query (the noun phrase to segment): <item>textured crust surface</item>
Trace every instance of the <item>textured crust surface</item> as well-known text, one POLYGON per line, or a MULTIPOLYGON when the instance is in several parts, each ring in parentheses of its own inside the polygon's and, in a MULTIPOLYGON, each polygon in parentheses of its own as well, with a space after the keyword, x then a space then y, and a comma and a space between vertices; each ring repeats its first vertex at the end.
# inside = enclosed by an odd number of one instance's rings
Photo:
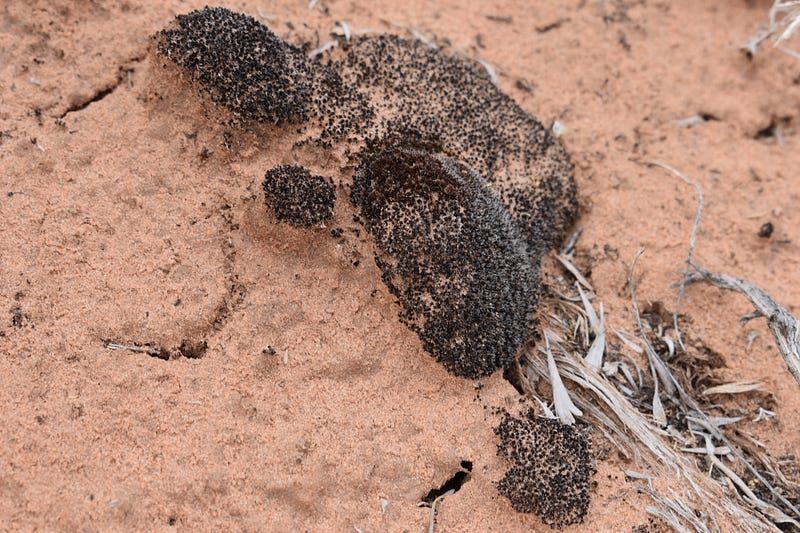
POLYGON ((475 378, 509 366, 526 338, 538 288, 538 266, 542 256, 560 239, 577 214, 571 161, 562 146, 543 125, 508 98, 470 61, 434 50, 421 43, 387 35, 361 38, 342 44, 338 59, 326 65, 311 60, 250 17, 219 8, 207 8, 177 18, 177 27, 160 32, 158 52, 184 69, 216 101, 246 120, 277 124, 292 122, 300 125, 301 144, 342 148, 359 168, 353 183, 352 204, 361 212, 378 248, 376 258, 388 287, 399 300, 401 319, 419 335, 427 351, 457 375, 475 378))
POLYGON ((511 214, 536 261, 558 240, 573 222, 577 211, 571 161, 560 142, 538 121, 497 88, 475 64, 458 57, 446 55, 415 40, 406 40, 391 34, 358 39, 346 52, 346 57, 336 64, 345 83, 363 87, 362 93, 380 119, 372 124, 372 135, 391 138, 412 134, 439 143, 443 152, 453 155, 479 173, 498 194, 511 214))
POLYGON ((295 123, 308 121, 311 102, 311 66, 299 49, 287 43, 251 17, 221 8, 208 8, 176 17, 177 28, 162 30, 157 48, 163 56, 184 68, 216 102, 246 118, 280 124, 284 122, 295 123))
POLYGON ((246 119, 273 123, 314 121, 324 129, 318 141, 324 144, 344 140, 354 146, 362 140, 402 137, 410 133, 439 143, 446 153, 453 154, 478 172, 499 194, 526 239, 532 255, 537 256, 549 249, 573 222, 577 211, 572 164, 561 143, 540 123, 499 90, 470 60, 444 54, 419 42, 390 35, 362 37, 342 46, 344 56, 327 66, 307 59, 297 47, 287 44, 266 27, 250 17, 221 8, 208 8, 177 17, 177 27, 161 31, 157 48, 162 55, 185 69, 214 100, 246 119))
POLYGON ((426 349, 451 372, 464 377, 476 378, 508 366, 527 336, 529 315, 535 303, 535 276, 517 230, 496 194, 484 185, 480 177, 464 165, 450 159, 424 151, 401 149, 382 150, 365 156, 354 178, 352 199, 380 251, 377 258, 385 282, 402 306, 401 319, 420 336, 426 349))
POLYGON ((496 430, 501 439, 498 452, 512 463, 512 467, 497 484, 499 492, 509 499, 514 509, 520 512, 532 512, 540 516, 544 522, 555 528, 582 522, 589 505, 589 483, 592 472, 589 444, 581 429, 575 426, 561 424, 558 420, 537 417, 530 413, 520 419, 507 415, 496 430))
POLYGON ((278 220, 297 227, 309 227, 323 222, 331 218, 335 200, 335 190, 322 176, 312 175, 308 170, 296 165, 284 165, 272 169, 267 172, 263 183, 266 204, 274 213, 278 220))

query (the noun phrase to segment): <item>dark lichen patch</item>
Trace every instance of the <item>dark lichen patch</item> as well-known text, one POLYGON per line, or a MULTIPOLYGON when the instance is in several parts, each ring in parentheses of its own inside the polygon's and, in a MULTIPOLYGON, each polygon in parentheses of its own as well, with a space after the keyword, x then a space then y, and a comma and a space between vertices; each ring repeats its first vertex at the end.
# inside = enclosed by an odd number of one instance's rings
POLYGON ((320 132, 303 140, 327 149, 342 141, 346 153, 367 139, 397 137, 412 129, 425 137, 442 139, 443 148, 477 171, 499 195, 525 238, 535 261, 558 241, 573 222, 577 212, 572 162, 561 144, 543 125, 500 91, 474 62, 434 50, 420 42, 389 35, 361 37, 340 45, 339 58, 326 65, 306 58, 299 48, 289 45, 255 19, 220 8, 207 8, 177 17, 177 27, 158 33, 158 52, 187 71, 213 99, 246 120, 277 123, 313 123, 320 132))
POLYGON ((361 130, 374 116, 373 110, 353 87, 343 83, 338 71, 330 66, 309 60, 301 49, 285 42, 268 28, 249 16, 221 8, 206 8, 177 16, 175 26, 161 31, 156 36, 158 53, 182 68, 214 102, 223 106, 245 121, 268 123, 280 126, 286 123, 305 126, 312 123, 320 128, 319 135, 305 139, 326 148, 361 130))
MULTIPOLYGON (((175 26, 157 34, 158 53, 182 68, 215 101, 247 121, 298 124, 290 130, 300 138, 295 145, 338 150, 359 170, 353 183, 353 204, 365 213, 363 222, 376 240, 382 277, 401 304, 401 319, 419 335, 426 349, 455 374, 474 378, 508 366, 526 338, 539 284, 536 271, 542 256, 562 237, 577 213, 572 164, 563 146, 543 125, 501 92, 474 62, 434 50, 417 41, 386 35, 357 38, 340 44, 327 64, 306 58, 301 49, 288 44, 251 17, 220 8, 207 8, 178 17, 175 26), (380 217, 402 216, 404 226, 380 217), (381 202, 370 206, 374 193, 381 202), (403 139, 389 146, 385 139, 403 139), (392 164, 402 171, 393 175, 392 164)), ((279 177, 269 184, 265 181, 268 203, 280 220, 306 227, 326 219, 322 183, 279 177)), ((347 170, 339 185, 348 186, 347 170)))
POLYGON ((335 191, 332 185, 321 176, 311 174, 308 170, 296 165, 286 165, 271 169, 266 173, 263 185, 267 207, 271 210, 279 221, 285 222, 293 226, 306 228, 325 221, 332 217, 335 198, 335 191))
POLYGON ((441 140, 442 148, 478 172, 498 194, 525 238, 533 258, 537 261, 559 239, 574 220, 577 210, 571 160, 560 142, 538 121, 497 88, 486 76, 485 72, 473 62, 432 49, 417 40, 408 40, 392 35, 377 35, 358 39, 345 49, 345 57, 333 64, 346 85, 357 87, 377 118, 367 130, 382 138, 403 137, 407 131, 415 131, 424 138, 441 140))
POLYGON ((394 146, 367 150, 354 177, 351 199, 378 248, 376 260, 383 273, 383 280, 401 304, 400 319, 420 336, 426 350, 455 375, 471 378, 487 375, 510 364, 528 335, 529 319, 536 301, 537 276, 531 266, 523 240, 499 198, 473 170, 449 158, 416 148, 394 146))
POLYGON ((311 66, 302 51, 282 40, 266 27, 251 17, 222 8, 206 8, 176 17, 177 27, 163 30, 157 36, 159 53, 187 71, 211 97, 213 101, 244 117, 277 124, 302 122, 308 120, 312 94, 311 66))
POLYGON ((514 418, 507 413, 495 431, 502 439, 497 452, 513 464, 497 485, 499 492, 510 500, 512 506, 517 512, 535 513, 547 524, 554 528, 581 523, 586 514, 590 500, 589 493, 590 477, 593 472, 590 455, 588 438, 581 429, 575 426, 562 424, 557 420, 539 417, 530 412, 521 418, 514 418))

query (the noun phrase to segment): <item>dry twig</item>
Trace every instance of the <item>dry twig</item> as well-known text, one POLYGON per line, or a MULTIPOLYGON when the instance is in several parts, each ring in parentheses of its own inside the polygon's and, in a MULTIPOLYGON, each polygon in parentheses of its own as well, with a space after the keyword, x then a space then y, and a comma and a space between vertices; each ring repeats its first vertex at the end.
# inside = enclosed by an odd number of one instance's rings
MULTIPOLYGON (((694 188, 698 199, 698 207, 692 229, 687 257, 687 262, 692 262, 699 227, 702 217, 705 202, 702 188, 696 183, 690 180, 673 167, 660 162, 650 162, 651 165, 660 167, 670 172, 684 182, 694 188)), ((679 285, 679 291, 673 316, 674 327, 677 337, 678 343, 682 350, 686 351, 682 338, 678 322, 678 318, 680 306, 685 293, 685 289, 687 282, 687 276, 685 273, 683 279, 679 285)))
POLYGON ((756 309, 756 313, 746 316, 744 321, 760 316, 766 317, 768 326, 773 335, 779 350, 794 378, 800 385, 800 321, 791 314, 764 291, 744 280, 723 274, 712 273, 691 260, 690 265, 695 271, 688 274, 687 283, 706 282, 723 289, 735 291, 740 293, 747 297, 756 309))

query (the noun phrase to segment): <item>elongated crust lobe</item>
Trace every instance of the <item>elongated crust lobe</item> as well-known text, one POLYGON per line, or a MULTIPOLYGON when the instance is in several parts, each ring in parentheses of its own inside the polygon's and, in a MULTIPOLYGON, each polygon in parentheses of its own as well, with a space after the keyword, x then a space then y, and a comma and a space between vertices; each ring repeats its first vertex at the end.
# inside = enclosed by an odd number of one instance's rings
POLYGON ((529 317, 535 305, 537 281, 523 242, 507 211, 493 191, 485 186, 480 176, 464 165, 446 157, 415 149, 394 148, 366 154, 354 178, 352 199, 379 249, 376 259, 383 272, 383 279, 402 306, 401 319, 420 336, 426 349, 451 372, 464 377, 477 378, 509 365, 527 336, 529 317))

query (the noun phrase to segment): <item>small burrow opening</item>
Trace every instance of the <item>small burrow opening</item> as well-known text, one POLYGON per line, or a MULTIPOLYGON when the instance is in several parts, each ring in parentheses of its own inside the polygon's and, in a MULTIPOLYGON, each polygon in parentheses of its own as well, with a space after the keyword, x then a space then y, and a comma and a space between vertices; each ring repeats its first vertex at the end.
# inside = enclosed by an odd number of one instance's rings
POLYGON ((756 140, 777 140, 778 142, 782 142, 786 128, 791 125, 791 117, 773 117, 767 126, 757 131, 753 137, 756 140))
POLYGON ((525 379, 521 373, 519 364, 513 364, 503 370, 503 377, 508 383, 512 385, 519 394, 524 396, 526 392, 523 384, 525 379))
POLYGON ((460 464, 460 469, 438 488, 434 488, 429 491, 426 496, 422 498, 422 502, 426 503, 430 505, 440 496, 451 490, 454 492, 460 490, 464 483, 469 481, 473 465, 472 461, 466 460, 462 460, 460 464))
POLYGON ((150 347, 146 345, 147 350, 143 350, 143 352, 152 357, 167 361, 170 359, 170 350, 166 349, 167 348, 150 347))
POLYGON ((207 341, 203 340, 199 341, 193 341, 184 339, 179 347, 170 348, 149 343, 139 344, 140 343, 128 344, 124 344, 103 340, 103 347, 107 349, 124 350, 145 354, 151 357, 161 359, 167 361, 184 357, 190 359, 200 359, 205 355, 208 348, 207 341))
POLYGON ((207 350, 208 346, 206 340, 198 341, 183 340, 178 350, 180 354, 184 357, 192 359, 199 359, 203 357, 207 350))
POLYGON ((206 353, 208 346, 206 340, 195 341, 184 339, 178 347, 168 347, 162 346, 147 350, 146 353, 152 357, 158 358, 166 361, 178 359, 182 357, 189 359, 201 359, 206 353))

